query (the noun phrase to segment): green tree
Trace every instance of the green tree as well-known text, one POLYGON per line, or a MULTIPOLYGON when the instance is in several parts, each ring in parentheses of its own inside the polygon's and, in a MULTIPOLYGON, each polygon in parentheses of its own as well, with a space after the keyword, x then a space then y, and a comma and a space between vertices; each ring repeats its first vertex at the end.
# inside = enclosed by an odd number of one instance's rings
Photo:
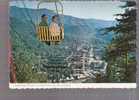
POLYGON ((125 11, 125 12, 120 14, 116 14, 116 19, 117 23, 116 26, 105 28, 105 33, 113 32, 114 34, 114 36, 112 42, 106 47, 105 54, 104 58, 106 59, 108 63, 107 72, 107 77, 108 81, 113 82, 135 82, 135 78, 136 64, 135 54, 136 44, 136 6, 136 2, 134 1, 127 1, 125 5, 120 7, 126 10, 125 11))

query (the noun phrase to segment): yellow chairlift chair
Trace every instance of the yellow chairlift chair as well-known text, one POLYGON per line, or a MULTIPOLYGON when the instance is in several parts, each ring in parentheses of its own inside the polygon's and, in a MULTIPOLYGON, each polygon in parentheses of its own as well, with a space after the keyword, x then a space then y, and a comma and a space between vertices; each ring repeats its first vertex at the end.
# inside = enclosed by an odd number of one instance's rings
MULTIPOLYGON (((40 41, 43 42, 52 42, 50 43, 57 42, 61 42, 64 38, 64 23, 63 25, 64 21, 61 21, 61 27, 59 35, 53 35, 55 34, 52 35, 49 31, 49 27, 45 26, 41 26, 37 25, 37 35, 40 41)), ((63 20, 64 19, 63 14, 63 6, 61 2, 62 1, 57 0, 59 1, 55 0, 57 1, 53 1, 55 4, 56 9, 55 12, 59 15, 59 11, 60 12, 62 13, 60 14, 61 16, 58 16, 63 20), (59 3, 61 8, 61 10, 58 10, 57 3, 59 3)), ((39 3, 37 7, 38 10, 40 8, 40 4, 42 3, 39 3)), ((48 1, 47 2, 51 2, 49 1, 53 2, 50 0, 48 1)), ((44 1, 46 2, 46 0, 44 1)))

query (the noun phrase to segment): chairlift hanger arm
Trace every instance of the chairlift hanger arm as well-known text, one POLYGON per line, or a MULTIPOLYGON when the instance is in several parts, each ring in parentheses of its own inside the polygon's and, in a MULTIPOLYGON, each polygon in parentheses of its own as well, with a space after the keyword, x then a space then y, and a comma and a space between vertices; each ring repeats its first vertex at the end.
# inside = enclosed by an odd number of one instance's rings
POLYGON ((36 0, 39 2, 37 8, 39 8, 40 4, 47 2, 48 3, 58 2, 62 3, 60 2, 64 0, 36 0))
POLYGON ((63 5, 61 1, 64 1, 62 0, 38 0, 39 2, 37 6, 37 9, 39 9, 41 4, 44 3, 54 3, 56 8, 56 10, 55 10, 58 15, 59 15, 59 12, 61 12, 63 16, 63 5), (58 9, 57 4, 57 3, 61 6, 61 10, 58 9))

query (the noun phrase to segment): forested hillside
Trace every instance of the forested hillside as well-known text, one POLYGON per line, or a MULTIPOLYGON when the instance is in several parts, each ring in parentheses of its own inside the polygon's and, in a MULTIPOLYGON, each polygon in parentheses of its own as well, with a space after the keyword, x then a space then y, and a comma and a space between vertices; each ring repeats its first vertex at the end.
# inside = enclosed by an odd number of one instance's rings
POLYGON ((105 55, 104 57, 107 61, 108 62, 107 75, 108 82, 135 82, 136 80, 136 2, 134 1, 127 1, 125 5, 120 8, 126 9, 124 13, 120 13, 116 15, 116 21, 119 23, 114 27, 110 27, 105 29, 105 34, 111 34, 108 32, 114 32, 115 35, 112 40, 110 44, 106 46, 105 55))
POLYGON ((49 22, 51 17, 51 16, 55 14, 46 9, 40 9, 39 13, 37 13, 37 11, 33 9, 20 8, 16 7, 11 7, 10 12, 10 30, 12 49, 13 52, 14 62, 16 64, 17 76, 17 81, 20 82, 47 82, 47 78, 52 78, 56 77, 61 73, 66 77, 67 73, 64 72, 66 72, 71 73, 71 68, 63 69, 62 72, 61 72, 53 73, 54 70, 48 71, 50 72, 52 76, 46 77, 48 73, 44 74, 40 73, 36 73, 36 72, 45 71, 46 69, 44 68, 46 63, 50 62, 57 63, 67 63, 65 62, 60 62, 67 58, 68 57, 72 51, 72 46, 77 43, 82 43, 82 41, 87 41, 91 46, 92 44, 94 48, 99 49, 96 53, 100 54, 99 56, 103 53, 104 49, 103 47, 108 43, 111 41, 112 35, 106 36, 102 36, 100 31, 99 30, 99 29, 107 27, 114 26, 116 22, 110 21, 106 21, 91 19, 83 19, 77 18, 70 16, 64 16, 65 34, 65 38, 60 45, 54 46, 49 46, 44 43, 40 42, 37 37, 37 35, 35 31, 35 26, 37 22, 37 15, 41 16, 44 12, 49 16, 49 22), (60 60, 52 59, 56 57, 61 57, 58 59, 60 60))

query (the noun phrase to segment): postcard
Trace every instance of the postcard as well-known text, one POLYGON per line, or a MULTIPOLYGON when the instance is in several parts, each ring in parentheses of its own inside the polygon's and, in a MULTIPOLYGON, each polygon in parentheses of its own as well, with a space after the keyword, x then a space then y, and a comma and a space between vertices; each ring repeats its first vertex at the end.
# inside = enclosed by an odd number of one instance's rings
POLYGON ((115 0, 109 1, 85 0, 45 0, 12 0, 9 4, 9 36, 10 34, 9 43, 9 63, 10 73, 9 88, 14 89, 42 89, 65 88, 136 88, 136 1, 121 1, 115 0))

